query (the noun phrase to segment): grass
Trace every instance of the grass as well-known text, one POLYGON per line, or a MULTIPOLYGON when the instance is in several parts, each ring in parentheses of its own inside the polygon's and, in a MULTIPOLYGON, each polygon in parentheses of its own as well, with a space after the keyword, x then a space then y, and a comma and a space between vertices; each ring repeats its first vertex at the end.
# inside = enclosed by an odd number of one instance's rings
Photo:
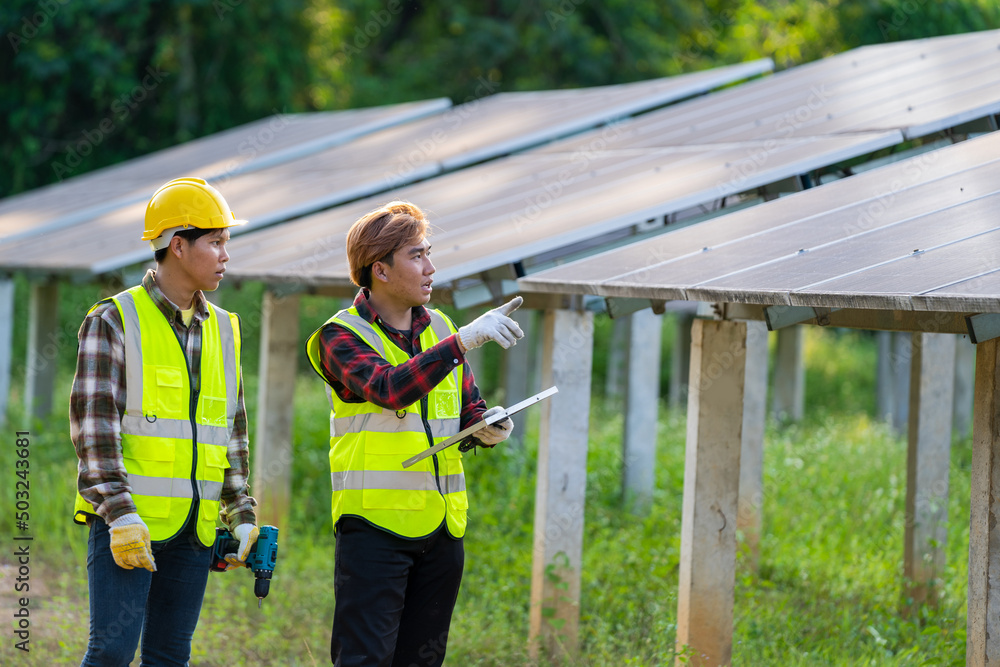
MULTIPOLYGON (((793 426, 768 423, 764 467, 764 519, 759 570, 740 560, 737 569, 733 665, 964 665, 971 441, 956 439, 952 449, 947 565, 939 604, 911 619, 901 615, 906 442, 872 418, 874 341, 864 334, 814 330, 807 335, 807 419, 793 426)), ((667 665, 674 660, 685 424, 684 413, 662 410, 658 443, 657 489, 650 515, 638 518, 621 511, 619 452, 622 428, 620 404, 597 396, 592 407, 580 608, 580 664, 587 665, 667 665)), ((326 444, 326 400, 315 378, 304 375, 296 396, 295 490, 297 503, 288 527, 282 528, 277 571, 263 608, 258 611, 249 571, 211 575, 191 665, 329 665, 334 542, 330 526, 326 444)), ((31 426, 31 652, 16 652, 10 623, 17 601, 13 591, 13 432, 26 422, 14 414, 0 451, 0 509, 0 617, 0 665, 76 665, 85 651, 88 622, 85 530, 69 521, 76 465, 63 411, 47 422, 31 426)), ((528 423, 525 452, 504 448, 467 458, 471 506, 466 569, 452 629, 447 665, 531 665, 527 652, 537 423, 528 423)), ((57 404, 65 405, 68 378, 62 376, 57 404)), ((254 406, 254 377, 248 377, 249 406, 254 406)))

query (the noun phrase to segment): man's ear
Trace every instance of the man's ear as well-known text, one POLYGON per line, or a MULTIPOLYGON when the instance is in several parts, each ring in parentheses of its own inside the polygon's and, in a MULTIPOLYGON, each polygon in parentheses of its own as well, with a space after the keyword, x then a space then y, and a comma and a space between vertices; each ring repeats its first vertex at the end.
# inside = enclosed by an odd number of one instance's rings
POLYGON ((385 265, 382 261, 377 261, 372 264, 371 271, 372 278, 384 283, 389 281, 385 269, 385 265))
POLYGON ((175 234, 171 239, 168 246, 168 253, 173 255, 180 259, 186 251, 186 239, 183 238, 175 234))

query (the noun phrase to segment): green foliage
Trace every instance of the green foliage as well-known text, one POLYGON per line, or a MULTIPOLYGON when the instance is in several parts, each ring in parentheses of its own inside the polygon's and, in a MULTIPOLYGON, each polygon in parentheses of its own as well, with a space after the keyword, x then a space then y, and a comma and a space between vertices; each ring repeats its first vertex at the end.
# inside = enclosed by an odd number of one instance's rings
POLYGON ((827 331, 822 334, 807 328, 804 353, 809 360, 806 369, 805 384, 807 388, 805 410, 812 418, 822 420, 829 414, 850 413, 875 417, 875 400, 877 357, 876 341, 873 332, 837 329, 827 331), (843 353, 845 349, 852 350, 848 356, 843 353))
MULTIPOLYGON (((786 68, 864 45, 906 40, 998 28, 1000 24, 1000 7, 988 0, 950 0, 943 2, 927 0, 771 0, 764 2, 749 0, 723 0, 718 2, 712 20, 697 33, 692 48, 706 56, 710 61, 736 62, 753 57, 772 57, 780 68, 786 68)), ((682 44, 692 44, 689 38, 682 38, 682 44)))
POLYGON ((535 4, 504 0, 485 4, 475 1, 410 3, 399 0, 352 0, 341 3, 352 27, 340 49, 341 58, 350 74, 354 102, 360 105, 442 95, 461 103, 500 91, 545 89, 598 85, 681 72, 671 57, 672 45, 702 12, 694 2, 630 2, 623 0, 595 4, 578 0, 546 0, 535 4))
POLYGON ((743 609, 737 601, 737 633, 745 637, 736 653, 740 664, 835 665, 964 664, 968 534, 969 442, 956 442, 952 452, 947 559, 939 607, 923 609, 915 619, 902 615, 902 540, 904 528, 906 445, 884 425, 871 422, 864 414, 849 419, 840 414, 811 425, 768 432, 764 474, 765 510, 760 572, 739 574, 737 598, 747 600, 743 609))
MULTIPOLYGON (((964 665, 971 443, 958 439, 952 446, 948 538, 939 605, 909 617, 901 614, 906 442, 870 417, 873 342, 864 335, 809 328, 805 348, 810 400, 806 421, 794 426, 767 425, 764 464, 763 528, 758 571, 749 567, 744 550, 738 555, 732 664, 761 666, 870 665, 964 665)), ((621 510, 621 412, 616 401, 592 401, 580 600, 580 665, 670 665, 674 659, 685 442, 685 414, 664 410, 660 415, 655 492, 650 514, 637 517, 621 510)), ((191 663, 201 666, 326 665, 332 612, 333 542, 329 510, 327 402, 319 381, 303 374, 295 398, 294 508, 281 532, 278 567, 269 596, 259 611, 252 593, 252 576, 245 570, 211 575, 191 663)), ((465 575, 452 627, 447 665, 499 666, 532 664, 527 648, 531 590, 538 413, 529 411, 524 448, 503 447, 466 458, 471 508, 465 575)), ((22 414, 12 414, 9 430, 31 431, 32 653, 25 659, 7 642, 0 644, 0 664, 76 665, 85 650, 88 612, 85 562, 86 530, 69 521, 76 466, 64 410, 49 420, 29 426, 22 414)), ((10 607, 13 560, 0 553, 0 608, 10 607)), ((14 507, 14 484, 0 483, 0 508, 14 507)), ((13 472, 13 446, 0 447, 0 470, 13 472)), ((14 530, 10 515, 0 523, 0 539, 10 545, 14 530)), ((62 373, 56 402, 65 405, 70 377, 62 373)), ((248 376, 248 405, 255 406, 256 377, 248 376)), ((548 573, 564 584, 561 567, 548 573)))
POLYGON ((111 2, 100 0, 11 0, 0 5, 0 22, 5 40, 0 54, 0 112, 5 125, 0 144, 6 168, 0 171, 0 197, 34 188, 272 114, 311 109, 308 94, 312 65, 301 46, 311 34, 302 13, 305 0, 282 0, 260 3, 227 0, 111 2))
POLYGON ((1000 24, 1000 6, 990 0, 907 0, 903 1, 883 0, 868 0, 864 2, 841 2, 840 14, 845 43, 850 47, 866 44, 906 40, 997 28, 1000 24))

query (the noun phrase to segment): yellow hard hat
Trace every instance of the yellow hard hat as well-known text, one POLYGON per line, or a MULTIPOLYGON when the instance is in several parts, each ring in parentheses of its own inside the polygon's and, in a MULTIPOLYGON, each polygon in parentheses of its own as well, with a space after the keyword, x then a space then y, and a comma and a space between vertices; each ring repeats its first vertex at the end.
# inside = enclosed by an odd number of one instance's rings
POLYGON ((154 250, 165 247, 171 234, 159 244, 156 240, 168 230, 178 230, 193 227, 204 229, 226 228, 232 226, 246 224, 247 220, 238 220, 221 193, 202 179, 193 177, 185 177, 172 180, 158 189, 148 203, 145 214, 145 230, 141 239, 150 241, 154 250))

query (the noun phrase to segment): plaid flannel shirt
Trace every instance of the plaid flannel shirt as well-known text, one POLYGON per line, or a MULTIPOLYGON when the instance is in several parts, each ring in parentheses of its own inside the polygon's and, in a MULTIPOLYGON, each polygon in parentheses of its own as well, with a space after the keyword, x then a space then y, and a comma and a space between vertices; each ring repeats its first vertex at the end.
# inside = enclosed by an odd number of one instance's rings
POLYGON ((370 402, 384 408, 395 410, 403 409, 421 400, 459 364, 463 364, 462 405, 460 420, 463 429, 479 420, 487 405, 481 397, 470 366, 465 359, 455 335, 447 337, 426 351, 420 349, 419 335, 431 324, 430 315, 423 306, 413 308, 411 330, 400 331, 387 325, 369 305, 366 290, 362 289, 353 302, 360 316, 389 335, 399 348, 411 356, 410 360, 395 367, 349 330, 336 324, 326 325, 320 335, 320 360, 324 378, 341 400, 348 402, 370 402))
MULTIPOLYGON (((95 507, 95 512, 108 523, 128 513, 136 512, 121 449, 121 420, 125 410, 126 383, 123 327, 121 317, 115 303, 109 301, 98 306, 84 319, 78 334, 78 360, 70 398, 71 435, 78 458, 78 489, 81 495, 95 507)), ((234 428, 228 446, 227 456, 230 466, 225 472, 221 499, 224 509, 220 512, 231 529, 242 523, 256 523, 254 508, 257 502, 248 494, 249 463, 247 418, 244 403, 243 384, 241 380, 234 428)), ((194 298, 194 315, 190 327, 184 327, 180 309, 167 299, 155 283, 155 271, 149 270, 142 281, 142 285, 170 323, 182 344, 191 374, 192 388, 200 387, 201 324, 209 317, 208 305, 202 292, 196 292, 194 298)))

